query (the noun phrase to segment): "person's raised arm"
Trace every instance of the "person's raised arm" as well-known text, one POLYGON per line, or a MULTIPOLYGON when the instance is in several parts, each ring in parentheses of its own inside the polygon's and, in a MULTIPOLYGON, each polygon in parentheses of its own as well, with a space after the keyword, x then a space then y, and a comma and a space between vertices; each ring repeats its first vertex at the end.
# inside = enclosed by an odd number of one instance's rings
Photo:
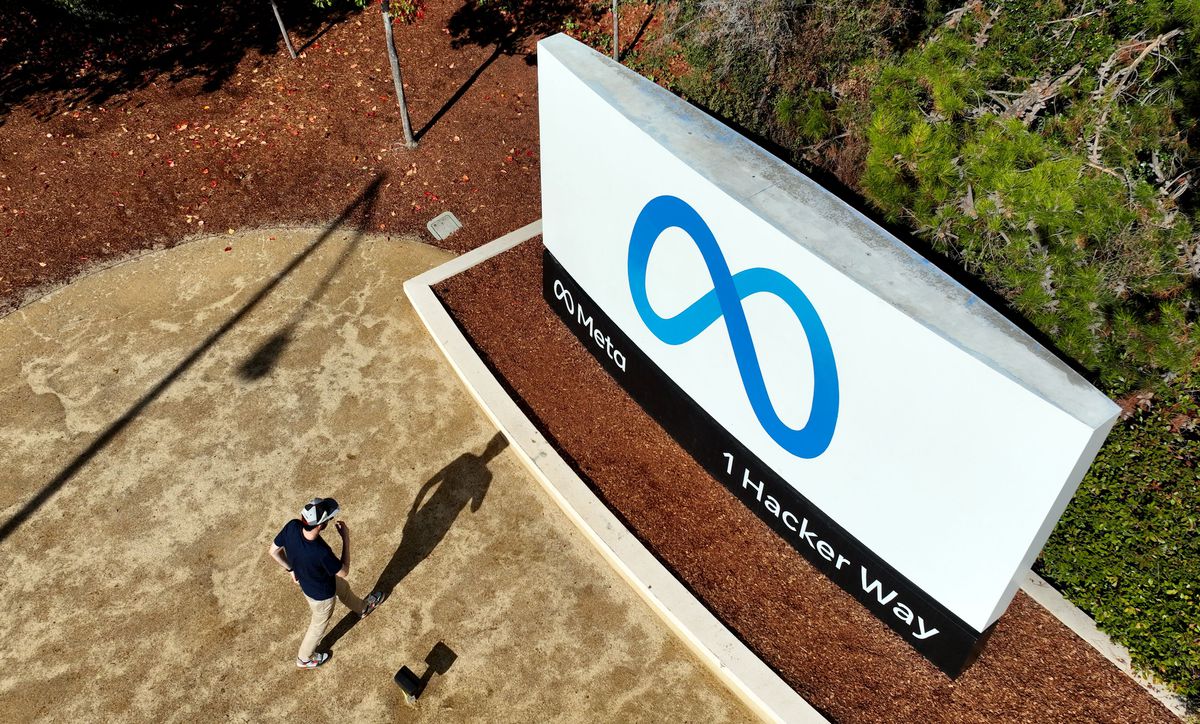
POLYGON ((340 520, 335 523, 335 528, 342 540, 342 554, 340 559, 342 564, 341 568, 336 575, 343 578, 347 578, 350 567, 350 536, 348 524, 340 520))

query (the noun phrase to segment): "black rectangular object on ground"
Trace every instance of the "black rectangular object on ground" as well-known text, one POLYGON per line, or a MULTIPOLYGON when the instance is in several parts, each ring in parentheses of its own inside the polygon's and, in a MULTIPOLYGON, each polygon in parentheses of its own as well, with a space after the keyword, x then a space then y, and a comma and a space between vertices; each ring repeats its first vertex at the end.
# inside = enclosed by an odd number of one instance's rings
POLYGON ((394 676, 395 683, 409 696, 415 698, 419 692, 421 681, 407 666, 402 666, 394 676))

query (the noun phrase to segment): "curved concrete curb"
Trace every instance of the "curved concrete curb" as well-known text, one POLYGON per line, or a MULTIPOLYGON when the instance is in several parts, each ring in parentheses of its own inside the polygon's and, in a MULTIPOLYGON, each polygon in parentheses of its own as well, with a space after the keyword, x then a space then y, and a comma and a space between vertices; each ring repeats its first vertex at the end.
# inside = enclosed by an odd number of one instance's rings
POLYGON ((534 476, 594 546, 692 650, 741 699, 763 720, 775 722, 827 722, 823 717, 711 614, 637 539, 595 495, 558 454, 505 391, 457 327, 429 287, 542 233, 540 220, 405 282, 404 290, 435 341, 484 411, 506 436, 534 476))

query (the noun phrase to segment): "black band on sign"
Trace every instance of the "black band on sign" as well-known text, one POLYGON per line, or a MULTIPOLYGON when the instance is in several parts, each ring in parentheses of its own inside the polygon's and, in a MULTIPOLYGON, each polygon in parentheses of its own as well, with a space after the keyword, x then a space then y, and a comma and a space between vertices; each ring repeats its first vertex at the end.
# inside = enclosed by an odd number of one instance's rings
POLYGON ((618 383, 706 470, 829 579, 852 596, 946 674, 956 678, 976 657, 987 633, 978 632, 932 598, 841 527, 762 462, 706 412, 626 336, 569 275, 547 249, 543 259, 543 297, 559 317, 618 383))

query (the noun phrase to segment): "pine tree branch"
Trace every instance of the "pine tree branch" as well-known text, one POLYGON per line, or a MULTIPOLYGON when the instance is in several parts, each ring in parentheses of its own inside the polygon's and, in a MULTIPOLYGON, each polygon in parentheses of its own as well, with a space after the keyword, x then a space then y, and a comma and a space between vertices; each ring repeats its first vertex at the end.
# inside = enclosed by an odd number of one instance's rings
POLYGON ((1094 15, 1102 12, 1101 8, 1070 17, 1048 21, 1044 24, 1048 25, 1060 23, 1075 22, 1092 15, 1094 15))
POLYGON ((945 14, 944 26, 951 29, 955 29, 968 12, 977 12, 982 10, 982 0, 970 0, 962 6, 945 14))
POLYGON ((1082 74, 1082 64, 1077 64, 1057 78, 1051 80, 1046 76, 1033 82, 1026 91, 1018 95, 1014 101, 1007 103, 997 96, 1003 92, 988 90, 988 94, 1003 105, 1005 110, 999 115, 1003 118, 1017 118, 1027 127, 1031 126, 1040 112, 1045 108, 1049 101, 1057 96, 1082 74))
POLYGON ((1183 32, 1181 27, 1161 35, 1148 42, 1135 40, 1118 47, 1099 68, 1100 83, 1092 95, 1094 100, 1104 99, 1104 105, 1089 144, 1089 161, 1097 165, 1101 163, 1101 137, 1107 123, 1108 117, 1117 98, 1132 85, 1136 76, 1135 70, 1146 58, 1155 53, 1167 43, 1183 32), (1141 45, 1141 51, 1132 62, 1113 73, 1112 69, 1120 59, 1135 51, 1141 45))
POLYGON ((991 29, 994 25, 1000 13, 1000 8, 995 8, 989 12, 987 19, 982 24, 980 29, 973 38, 975 51, 983 48, 987 41, 991 29))

